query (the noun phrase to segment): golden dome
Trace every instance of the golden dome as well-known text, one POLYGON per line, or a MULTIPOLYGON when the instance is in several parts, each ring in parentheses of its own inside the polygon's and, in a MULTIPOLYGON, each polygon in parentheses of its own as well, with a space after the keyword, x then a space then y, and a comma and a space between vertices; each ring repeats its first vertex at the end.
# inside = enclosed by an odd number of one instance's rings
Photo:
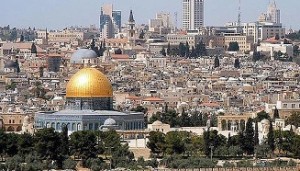
POLYGON ((82 69, 72 76, 66 87, 66 97, 69 98, 75 98, 80 97, 84 98, 89 97, 112 97, 113 95, 112 87, 110 82, 106 76, 101 72, 98 70, 94 68, 86 68, 82 69))

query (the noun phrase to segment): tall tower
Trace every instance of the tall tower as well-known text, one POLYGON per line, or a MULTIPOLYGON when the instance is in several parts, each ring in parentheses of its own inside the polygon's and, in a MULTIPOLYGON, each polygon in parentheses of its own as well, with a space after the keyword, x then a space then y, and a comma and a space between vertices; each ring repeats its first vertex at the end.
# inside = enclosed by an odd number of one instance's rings
POLYGON ((130 13, 128 23, 128 39, 130 46, 134 46, 135 44, 135 22, 132 10, 130 10, 130 13))
POLYGON ((204 26, 204 0, 183 0, 183 15, 182 24, 184 29, 187 30, 196 30, 204 26))
POLYGON ((274 1, 270 3, 268 7, 267 14, 267 21, 273 22, 276 23, 281 23, 280 18, 280 10, 278 9, 277 8, 275 0, 272 0, 274 1))
POLYGON ((121 11, 117 10, 113 10, 113 5, 111 4, 106 4, 101 7, 100 22, 100 37, 103 38, 110 38, 114 37, 114 34, 116 34, 120 32, 121 30, 121 11))

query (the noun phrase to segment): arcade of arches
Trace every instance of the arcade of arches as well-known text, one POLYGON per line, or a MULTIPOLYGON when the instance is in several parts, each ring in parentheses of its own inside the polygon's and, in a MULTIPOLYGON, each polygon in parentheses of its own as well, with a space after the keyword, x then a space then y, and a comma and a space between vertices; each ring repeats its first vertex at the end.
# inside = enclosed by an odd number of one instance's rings
POLYGON ((218 129, 221 131, 228 131, 237 132, 245 129, 246 123, 248 119, 248 118, 252 118, 252 114, 245 114, 243 115, 230 115, 218 116, 218 129))

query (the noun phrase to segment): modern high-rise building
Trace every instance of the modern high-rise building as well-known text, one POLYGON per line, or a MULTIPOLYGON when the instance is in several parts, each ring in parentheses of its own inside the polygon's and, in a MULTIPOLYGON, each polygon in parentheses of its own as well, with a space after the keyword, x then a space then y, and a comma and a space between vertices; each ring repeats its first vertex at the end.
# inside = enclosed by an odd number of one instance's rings
POLYGON ((268 22, 277 23, 277 24, 281 23, 280 18, 280 10, 277 8, 275 0, 273 0, 269 5, 266 13, 263 13, 260 15, 258 20, 261 22, 268 22))
POLYGON ((204 24, 204 0, 183 0, 183 16, 182 21, 183 29, 188 30, 196 30, 203 26, 204 24))
POLYGON ((114 11, 113 9, 113 5, 111 4, 106 4, 101 7, 100 22, 100 37, 103 38, 112 38, 114 35, 115 34, 120 32, 121 28, 121 11, 114 11))
POLYGON ((115 33, 119 33, 121 30, 121 18, 122 20, 121 15, 121 11, 117 10, 119 11, 112 11, 112 15, 114 27, 115 29, 115 33))
POLYGON ((280 23, 280 10, 278 9, 277 8, 275 1, 275 0, 273 2, 269 4, 267 12, 267 16, 269 21, 276 23, 280 23))

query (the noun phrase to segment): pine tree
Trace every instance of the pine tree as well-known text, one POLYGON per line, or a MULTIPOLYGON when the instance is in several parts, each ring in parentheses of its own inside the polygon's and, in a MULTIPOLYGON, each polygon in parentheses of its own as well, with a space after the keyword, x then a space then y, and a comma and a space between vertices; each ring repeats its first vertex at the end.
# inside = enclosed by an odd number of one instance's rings
POLYGON ((254 144, 255 146, 259 145, 259 138, 258 127, 258 123, 259 122, 255 121, 255 128, 254 132, 255 130, 254 137, 254 144))
POLYGON ((273 125, 271 120, 269 120, 270 124, 269 129, 267 140, 267 142, 270 148, 271 151, 272 149, 272 153, 275 149, 275 141, 274 134, 273 125))
POLYGON ((218 68, 220 66, 220 62, 218 56, 216 56, 214 62, 214 68, 218 68))
POLYGON ((244 148, 245 152, 249 155, 254 154, 254 136, 253 121, 250 117, 247 121, 246 125, 245 136, 244 148))

